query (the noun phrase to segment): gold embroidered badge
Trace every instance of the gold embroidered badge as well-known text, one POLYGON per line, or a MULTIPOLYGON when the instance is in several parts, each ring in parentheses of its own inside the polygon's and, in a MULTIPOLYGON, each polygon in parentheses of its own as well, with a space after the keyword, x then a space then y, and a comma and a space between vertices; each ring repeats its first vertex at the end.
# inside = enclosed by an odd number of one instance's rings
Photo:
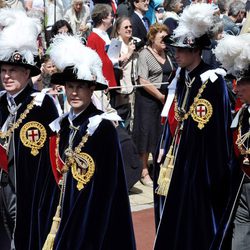
POLYGON ((79 190, 83 189, 84 185, 86 185, 90 180, 93 175, 95 170, 95 166, 93 158, 88 154, 83 152, 81 152, 76 155, 75 160, 71 167, 72 174, 74 178, 78 182, 77 185, 78 190, 79 190))
POLYGON ((31 153, 34 157, 35 156, 39 153, 39 149, 40 149, 43 147, 47 137, 46 129, 45 128, 41 123, 33 121, 26 123, 21 129, 20 134, 20 138, 24 146, 27 147, 31 148, 31 153))
POLYGON ((199 99, 196 104, 192 113, 191 114, 192 117, 194 121, 198 122, 198 127, 199 129, 203 129, 206 123, 208 123, 208 122, 211 117, 213 112, 213 108, 210 102, 204 99, 199 99))

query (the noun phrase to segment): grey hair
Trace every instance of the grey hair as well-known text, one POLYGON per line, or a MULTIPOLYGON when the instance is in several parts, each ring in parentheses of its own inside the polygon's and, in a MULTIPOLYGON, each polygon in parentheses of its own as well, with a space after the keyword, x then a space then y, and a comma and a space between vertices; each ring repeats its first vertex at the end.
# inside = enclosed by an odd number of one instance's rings
POLYGON ((246 7, 245 3, 241 1, 236 1, 232 2, 229 6, 228 14, 229 16, 233 16, 233 17, 237 16, 239 12, 244 12, 246 11, 245 7, 246 7))
POLYGON ((72 6, 76 3, 84 3, 84 1, 82 0, 72 0, 71 2, 71 6, 72 6))
POLYGON ((163 4, 164 8, 166 11, 170 11, 174 10, 176 4, 181 2, 181 0, 164 0, 163 4))
POLYGON ((210 38, 214 38, 217 34, 222 33, 224 29, 224 25, 223 21, 220 17, 216 15, 216 16, 213 17, 213 24, 210 29, 208 33, 208 34, 210 38))
POLYGON ((229 5, 232 1, 232 0, 231 1, 227 0, 218 0, 217 3, 218 6, 220 10, 220 14, 221 12, 222 14, 227 12, 228 11, 229 5))
POLYGON ((94 9, 92 11, 92 15, 91 15, 94 25, 94 27, 98 27, 102 22, 102 19, 106 18, 107 16, 108 18, 109 13, 112 13, 112 7, 110 5, 106 4, 95 4, 94 9))

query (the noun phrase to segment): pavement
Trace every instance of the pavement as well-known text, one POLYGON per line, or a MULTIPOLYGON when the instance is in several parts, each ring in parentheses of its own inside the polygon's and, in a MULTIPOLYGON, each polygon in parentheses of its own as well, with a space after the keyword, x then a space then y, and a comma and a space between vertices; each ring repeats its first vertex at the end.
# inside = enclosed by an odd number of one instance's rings
POLYGON ((153 208, 153 188, 151 187, 146 186, 142 185, 140 181, 138 181, 131 189, 129 193, 129 196, 131 208, 132 212, 137 211, 139 211, 145 209, 153 208))
POLYGON ((139 180, 130 191, 129 196, 132 213, 133 224, 134 228, 136 242, 137 250, 153 250, 153 244, 155 237, 154 211, 153 206, 153 189, 154 188, 142 185, 139 180))

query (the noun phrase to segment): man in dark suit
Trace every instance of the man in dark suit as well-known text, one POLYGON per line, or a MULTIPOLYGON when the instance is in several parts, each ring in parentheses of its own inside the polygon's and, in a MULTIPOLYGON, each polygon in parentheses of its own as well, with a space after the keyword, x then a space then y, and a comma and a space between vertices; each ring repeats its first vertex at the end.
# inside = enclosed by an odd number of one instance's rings
POLYGON ((147 38, 147 33, 150 25, 149 21, 145 16, 146 13, 149 7, 149 4, 150 0, 132 0, 132 2, 134 10, 133 14, 131 15, 132 27, 132 35, 141 39, 141 41, 142 41, 146 42, 147 38))

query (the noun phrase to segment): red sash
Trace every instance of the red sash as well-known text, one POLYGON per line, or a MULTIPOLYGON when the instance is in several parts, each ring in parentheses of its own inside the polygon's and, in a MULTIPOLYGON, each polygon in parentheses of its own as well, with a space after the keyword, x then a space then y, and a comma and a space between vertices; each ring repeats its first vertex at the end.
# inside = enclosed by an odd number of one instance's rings
POLYGON ((56 181, 57 183, 58 184, 62 177, 61 171, 64 165, 64 163, 61 158, 58 151, 58 158, 57 160, 56 151, 57 145, 56 141, 57 139, 57 135, 55 134, 50 137, 50 156, 50 161, 52 166, 52 170, 56 181))
POLYGON ((170 130, 172 137, 174 136, 176 129, 176 128, 178 124, 177 120, 175 118, 175 114, 174 110, 175 106, 175 102, 174 100, 170 108, 168 116, 168 122, 170 129, 170 130))
POLYGON ((8 158, 7 153, 5 148, 0 144, 0 168, 4 170, 7 174, 8 172, 8 158))

